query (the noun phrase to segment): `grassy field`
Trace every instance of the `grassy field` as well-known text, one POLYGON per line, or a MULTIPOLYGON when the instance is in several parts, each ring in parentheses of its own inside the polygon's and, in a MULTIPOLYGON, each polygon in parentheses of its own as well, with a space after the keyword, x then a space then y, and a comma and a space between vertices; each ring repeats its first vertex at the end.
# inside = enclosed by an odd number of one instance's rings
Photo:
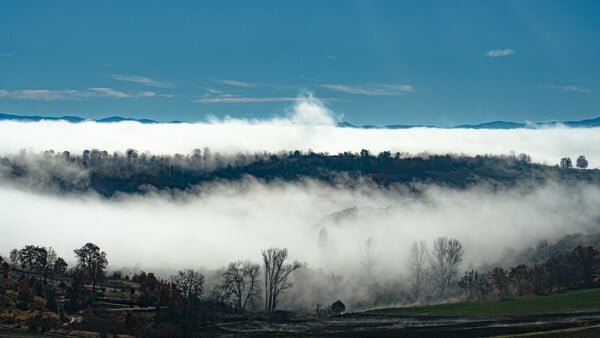
POLYGON ((560 314, 582 312, 600 312, 600 289, 589 289, 587 290, 572 291, 562 294, 555 294, 547 296, 534 296, 517 299, 492 302, 476 302, 407 307, 378 309, 365 312, 365 314, 374 315, 413 316, 512 316, 527 315, 560 314))

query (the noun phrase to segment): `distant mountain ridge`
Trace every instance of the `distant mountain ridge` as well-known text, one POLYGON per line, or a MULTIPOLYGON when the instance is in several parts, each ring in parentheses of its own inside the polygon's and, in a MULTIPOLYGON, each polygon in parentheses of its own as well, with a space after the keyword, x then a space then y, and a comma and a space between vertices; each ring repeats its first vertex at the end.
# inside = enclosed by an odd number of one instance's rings
MULTIPOLYGON (((45 120, 50 121, 65 121, 73 123, 78 123, 86 121, 93 121, 101 123, 107 123, 127 121, 132 121, 147 124, 158 123, 160 122, 148 119, 142 119, 126 118, 118 116, 113 116, 100 119, 86 119, 81 117, 73 116, 52 117, 32 115, 32 116, 13 115, 0 113, 0 120, 28 121, 32 122, 36 122, 45 120)), ((169 123, 177 123, 175 121, 169 123)))
MULTIPOLYGON (((523 128, 532 129, 548 127, 562 126, 576 128, 581 128, 600 127, 600 117, 582 120, 569 121, 532 122, 528 123, 505 121, 494 121, 477 124, 463 124, 447 128, 428 125, 410 125, 394 124, 382 126, 368 125, 359 126, 345 121, 337 123, 337 127, 346 128, 373 129, 407 129, 421 127, 448 129, 514 129, 523 128)), ((73 123, 79 123, 87 121, 92 121, 100 123, 111 123, 127 121, 131 121, 146 124, 156 124, 161 122, 149 119, 139 119, 114 116, 98 119, 87 119, 75 116, 50 117, 33 115, 29 116, 5 114, 0 113, 0 121, 4 120, 23 121, 35 122, 47 120, 50 121, 65 121, 73 123)), ((170 121, 169 123, 182 123, 182 121, 170 121)))
POLYGON ((463 124, 447 128, 428 125, 403 125, 399 124, 387 125, 381 127, 370 125, 357 126, 347 122, 338 123, 338 127, 371 129, 407 129, 420 127, 449 129, 516 129, 521 128, 534 129, 548 127, 553 127, 562 126, 576 128, 581 128, 600 127, 600 117, 597 118, 573 121, 562 121, 536 122, 526 123, 506 121, 494 121, 477 124, 463 124))

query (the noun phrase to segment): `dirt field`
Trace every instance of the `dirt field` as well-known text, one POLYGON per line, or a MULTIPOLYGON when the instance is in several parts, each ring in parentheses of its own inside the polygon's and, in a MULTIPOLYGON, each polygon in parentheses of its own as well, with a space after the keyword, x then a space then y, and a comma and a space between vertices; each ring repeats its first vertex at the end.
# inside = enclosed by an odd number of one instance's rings
MULTIPOLYGON (((284 337, 291 336, 314 337, 385 337, 393 336, 412 337, 527 337, 600 337, 600 314, 583 314, 540 316, 488 318, 456 317, 452 318, 368 316, 351 314, 339 317, 320 320, 310 319, 295 319, 278 322, 255 320, 238 321, 214 325, 206 328, 205 332, 206 336, 223 337, 250 336, 255 337, 284 337)), ((0 327, 0 337, 93 337, 94 333, 73 331, 70 335, 65 332, 52 332, 45 334, 30 334, 0 327)))
POLYGON ((538 316, 491 318, 471 318, 461 317, 449 318, 393 317, 354 315, 348 315, 337 318, 320 320, 293 320, 286 322, 279 322, 247 321, 222 324, 207 329, 207 334, 217 336, 235 336, 239 335, 261 337, 308 336, 313 337, 384 337, 391 336, 414 337, 466 337, 499 336, 574 337, 595 337, 600 336, 600 314, 579 314, 576 315, 538 316))

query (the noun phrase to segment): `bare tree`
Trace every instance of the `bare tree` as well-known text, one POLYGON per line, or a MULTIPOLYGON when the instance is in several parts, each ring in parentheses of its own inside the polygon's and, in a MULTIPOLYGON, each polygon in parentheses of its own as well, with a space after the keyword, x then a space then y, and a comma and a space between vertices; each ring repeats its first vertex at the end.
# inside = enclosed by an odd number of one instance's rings
POLYGON ((426 265, 429 260, 429 253, 425 241, 421 241, 419 242, 413 242, 410 249, 409 261, 411 273, 412 294, 416 301, 421 295, 424 284, 425 278, 426 269, 426 265))
POLYGON ((191 269, 187 269, 182 271, 178 271, 177 275, 174 275, 170 277, 172 284, 177 291, 179 291, 183 301, 183 314, 184 318, 188 318, 192 316, 193 310, 196 303, 199 299, 202 293, 205 279, 204 275, 191 269))
POLYGON ((237 311, 244 312, 248 305, 253 306, 255 305, 260 292, 260 286, 258 280, 260 272, 260 265, 249 261, 237 261, 229 264, 226 270, 222 275, 223 279, 222 285, 227 295, 229 295, 237 311))
POLYGON ((375 264, 376 266, 375 249, 376 241, 370 236, 364 243, 363 250, 361 254, 361 264, 363 267, 367 284, 371 284, 373 279, 375 264))
POLYGON ((290 264, 284 264, 288 254, 287 249, 281 249, 273 247, 262 251, 265 271, 265 309, 268 313, 276 309, 279 295, 287 289, 291 288, 293 284, 287 281, 290 274, 301 266, 299 262, 295 261, 290 264))
POLYGON ((173 284, 179 291, 183 299, 186 304, 190 303, 191 301, 199 298, 203 290, 204 280, 204 275, 198 272, 196 272, 190 269, 187 269, 182 271, 178 271, 178 274, 170 277, 171 281, 173 284))
POLYGON ((462 245, 458 240, 445 237, 439 237, 434 242, 431 260, 430 261, 438 293, 442 296, 450 285, 451 286, 458 272, 458 268, 462 262, 464 253, 462 245))

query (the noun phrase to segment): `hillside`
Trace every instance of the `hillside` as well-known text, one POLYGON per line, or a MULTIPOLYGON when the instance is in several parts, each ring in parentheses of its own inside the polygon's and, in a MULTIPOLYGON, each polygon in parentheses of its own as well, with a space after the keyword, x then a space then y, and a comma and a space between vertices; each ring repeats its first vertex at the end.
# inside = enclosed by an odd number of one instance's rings
POLYGON ((335 155, 293 152, 278 154, 242 154, 228 157, 212 153, 206 149, 195 151, 192 155, 158 156, 129 150, 125 153, 110 154, 99 150, 86 151, 81 155, 72 155, 67 152, 19 155, 0 158, 0 176, 7 180, 40 186, 49 185, 64 192, 93 191, 105 196, 111 196, 118 192, 139 193, 154 189, 165 190, 169 189, 184 190, 194 186, 217 181, 239 181, 251 177, 266 181, 286 181, 291 182, 311 179, 334 185, 352 186, 365 181, 383 187, 398 185, 410 185, 414 189, 417 183, 429 183, 461 189, 483 183, 493 187, 534 186, 548 181, 600 183, 600 171, 595 169, 584 170, 568 169, 532 163, 528 156, 452 156, 448 155, 422 156, 411 156, 386 152, 374 156, 363 150, 360 154, 346 153, 335 155))

